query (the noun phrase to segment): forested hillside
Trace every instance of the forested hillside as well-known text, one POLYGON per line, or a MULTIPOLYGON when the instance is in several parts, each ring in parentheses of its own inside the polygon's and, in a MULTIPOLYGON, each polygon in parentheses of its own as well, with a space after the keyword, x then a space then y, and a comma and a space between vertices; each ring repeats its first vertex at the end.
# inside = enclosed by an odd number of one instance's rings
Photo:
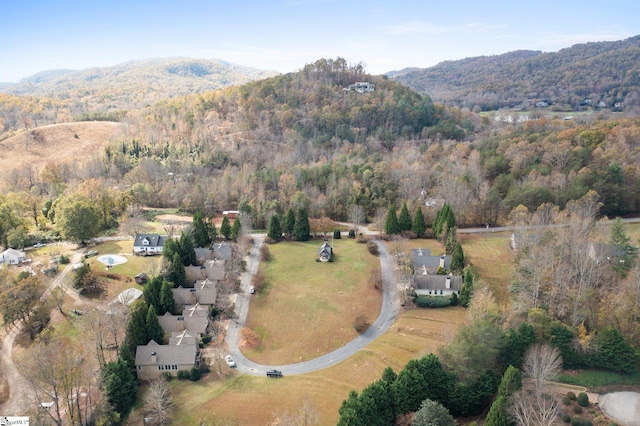
POLYGON ((518 51, 495 56, 469 58, 457 61, 448 61, 426 69, 413 69, 392 73, 393 79, 412 88, 420 93, 430 95, 435 101, 455 106, 473 108, 477 105, 481 110, 492 110, 504 107, 533 106, 537 100, 548 100, 565 108, 578 109, 596 105, 602 100, 601 108, 612 108, 617 103, 623 103, 623 108, 640 107, 640 35, 622 41, 579 44, 556 52, 546 53, 535 51, 518 51))
MULTIPOLYGON (((640 168, 637 141, 640 136, 640 123, 637 118, 610 117, 604 113, 580 116, 570 121, 545 116, 516 126, 479 115, 439 105, 390 79, 368 75, 361 65, 350 65, 341 59, 321 59, 297 72, 211 92, 167 100, 156 105, 123 113, 119 118, 124 129, 102 141, 101 148, 82 161, 48 162, 40 169, 19 166, 1 171, 3 193, 28 194, 34 205, 20 207, 23 198, 11 199, 13 212, 21 218, 27 231, 33 226, 33 206, 37 210, 89 185, 93 196, 103 191, 112 199, 111 213, 115 224, 126 206, 176 207, 189 212, 201 210, 209 214, 236 207, 249 214, 255 228, 265 228, 272 212, 284 213, 289 207, 306 207, 311 218, 328 217, 335 220, 347 220, 352 206, 361 206, 369 221, 382 221, 391 202, 400 205, 406 200, 412 212, 429 197, 444 199, 455 209, 459 225, 507 223, 511 210, 522 204, 532 212, 541 204, 551 202, 562 208, 570 201, 579 199, 592 189, 598 193, 602 214, 610 216, 636 214, 640 209, 640 168), (361 93, 349 88, 355 81, 376 85, 373 92, 361 93)), ((50 144, 33 115, 22 112, 27 128, 18 130, 45 145, 50 144)), ((27 106, 23 99, 5 95, 5 117, 27 106)), ((38 222, 43 231, 51 227, 54 216, 38 222)), ((56 120, 58 108, 50 108, 51 116, 41 120, 56 120)), ((435 212, 425 209, 428 221, 435 212)), ((37 108, 40 99, 31 98, 37 108)))

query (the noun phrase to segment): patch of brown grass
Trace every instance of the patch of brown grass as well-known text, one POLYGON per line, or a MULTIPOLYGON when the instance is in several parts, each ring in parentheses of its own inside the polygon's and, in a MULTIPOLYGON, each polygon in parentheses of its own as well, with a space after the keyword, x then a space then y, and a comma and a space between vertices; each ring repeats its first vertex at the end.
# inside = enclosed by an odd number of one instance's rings
POLYGON ((23 132, 0 142, 0 170, 8 172, 14 169, 21 169, 27 166, 39 169, 49 162, 59 163, 67 161, 75 161, 79 158, 90 158, 103 151, 113 137, 125 129, 124 125, 111 122, 75 122, 50 125, 34 128, 29 131, 29 135, 23 132))
POLYGON ((239 345, 240 348, 245 349, 252 349, 257 347, 260 345, 261 339, 259 335, 254 331, 249 328, 244 327, 241 332, 241 339, 239 345))

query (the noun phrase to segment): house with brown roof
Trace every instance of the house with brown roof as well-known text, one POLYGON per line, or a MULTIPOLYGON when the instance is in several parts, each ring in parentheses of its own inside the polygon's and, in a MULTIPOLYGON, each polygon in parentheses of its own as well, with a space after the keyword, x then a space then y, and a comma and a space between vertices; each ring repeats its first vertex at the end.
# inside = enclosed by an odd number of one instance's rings
POLYGON ((185 330, 180 333, 172 334, 169 345, 160 345, 152 339, 147 345, 141 345, 137 346, 135 364, 138 379, 143 380, 150 380, 161 377, 162 373, 168 373, 173 376, 177 375, 178 371, 189 371, 195 366, 199 366, 199 357, 197 337, 185 330))
POLYGON ((173 315, 169 312, 167 312, 163 315, 158 316, 158 320, 162 328, 165 333, 171 333, 187 331, 194 334, 199 335, 205 334, 209 323, 208 313, 208 309, 198 304, 191 306, 186 306, 181 315, 173 315))
POLYGON ((174 299, 176 306, 185 305, 194 305, 198 304, 203 305, 212 305, 215 303, 217 292, 215 282, 207 279, 195 283, 194 288, 185 288, 181 286, 177 288, 172 289, 174 299))

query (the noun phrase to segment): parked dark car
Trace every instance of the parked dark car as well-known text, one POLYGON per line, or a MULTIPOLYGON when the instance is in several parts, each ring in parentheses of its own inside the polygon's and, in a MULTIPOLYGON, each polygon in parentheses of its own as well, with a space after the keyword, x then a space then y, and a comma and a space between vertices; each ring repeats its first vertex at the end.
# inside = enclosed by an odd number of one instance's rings
POLYGON ((281 371, 279 370, 268 370, 266 373, 267 377, 283 377, 283 375, 281 371))

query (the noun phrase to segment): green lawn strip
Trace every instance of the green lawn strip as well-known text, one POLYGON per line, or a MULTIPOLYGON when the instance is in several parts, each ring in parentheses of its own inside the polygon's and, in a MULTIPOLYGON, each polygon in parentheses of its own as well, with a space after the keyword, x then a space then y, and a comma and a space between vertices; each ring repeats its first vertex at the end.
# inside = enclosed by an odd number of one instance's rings
POLYGON ((575 374, 561 374, 558 378, 558 382, 581 386, 591 389, 611 385, 640 385, 640 373, 626 374, 611 371, 599 370, 585 370, 575 374))

